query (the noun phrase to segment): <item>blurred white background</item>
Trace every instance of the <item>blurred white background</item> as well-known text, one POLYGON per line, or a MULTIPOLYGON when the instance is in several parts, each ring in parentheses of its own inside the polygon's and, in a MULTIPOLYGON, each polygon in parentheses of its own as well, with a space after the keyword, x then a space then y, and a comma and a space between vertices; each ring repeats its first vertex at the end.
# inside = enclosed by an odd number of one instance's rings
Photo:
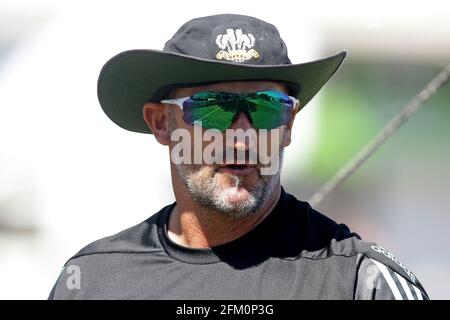
MULTIPOLYGON (((96 97, 96 82, 100 69, 109 58, 124 50, 138 48, 162 49, 164 44, 184 22, 196 17, 222 13, 237 13, 255 16, 276 25, 288 46, 291 62, 298 63, 320 58, 344 49, 350 51, 343 69, 354 61, 409 61, 420 64, 427 63, 442 67, 450 61, 450 4, 445 1, 326 1, 286 1, 266 2, 251 0, 236 2, 189 1, 45 1, 0 0, 0 299, 46 299, 65 261, 88 243, 139 223, 174 199, 170 182, 168 151, 148 135, 127 132, 114 124, 103 114, 96 97)), ((367 196, 354 203, 345 200, 345 209, 353 212, 341 215, 343 199, 333 195, 320 209, 332 218, 348 224, 370 240, 376 241, 390 249, 417 275, 433 299, 450 298, 449 239, 444 231, 450 227, 448 202, 438 203, 434 214, 422 210, 430 226, 423 234, 408 231, 408 223, 417 225, 409 215, 408 208, 397 207, 367 220, 357 212, 378 202, 392 201, 398 194, 392 191, 389 198, 367 196), (437 242, 429 238, 435 224, 443 234, 437 242), (420 250, 410 249, 414 241, 420 244, 420 250), (443 250, 431 250, 435 245, 443 250)), ((287 150, 283 180, 300 199, 307 200, 324 180, 310 180, 307 170, 321 131, 319 108, 325 91, 339 79, 335 77, 310 103, 302 112, 293 134, 298 137, 287 150), (294 181, 288 179, 293 173, 300 178, 294 181), (308 190, 299 195, 295 190, 308 190)), ((448 158, 439 160, 444 164, 444 181, 429 180, 427 188, 437 184, 444 200, 449 184, 448 158)), ((413 208, 427 207, 426 195, 402 189, 401 197, 414 201, 413 208)), ((414 168, 412 176, 427 169, 414 168)), ((415 94, 414 90, 404 97, 406 101, 415 94)), ((420 127, 420 121, 410 125, 420 127)), ((448 144, 439 147, 448 149, 448 144)))

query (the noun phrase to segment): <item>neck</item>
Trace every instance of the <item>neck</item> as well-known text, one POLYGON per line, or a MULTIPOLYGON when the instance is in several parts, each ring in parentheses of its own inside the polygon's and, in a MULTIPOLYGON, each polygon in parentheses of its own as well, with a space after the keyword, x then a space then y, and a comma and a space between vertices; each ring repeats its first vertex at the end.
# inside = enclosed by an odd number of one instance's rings
POLYGON ((188 247, 195 248, 208 248, 232 241, 244 235, 254 228, 270 214, 275 207, 279 199, 282 187, 278 184, 271 196, 261 208, 259 211, 247 217, 241 218, 228 217, 209 210, 192 201, 188 196, 186 192, 175 192, 177 203, 170 215, 168 227, 168 234, 170 239, 178 244, 188 247))

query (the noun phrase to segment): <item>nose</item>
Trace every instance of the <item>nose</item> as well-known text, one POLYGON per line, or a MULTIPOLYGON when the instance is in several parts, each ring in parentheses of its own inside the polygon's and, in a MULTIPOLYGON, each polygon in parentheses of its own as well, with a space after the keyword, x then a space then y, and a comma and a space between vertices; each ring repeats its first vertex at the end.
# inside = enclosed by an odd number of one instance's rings
POLYGON ((251 121, 245 112, 240 112, 233 122, 229 128, 232 129, 243 129, 244 131, 252 127, 251 121))
MULTIPOLYGON (((256 137, 251 134, 242 139, 238 139, 236 135, 234 137, 231 142, 227 140, 227 146, 232 148, 236 150, 240 150, 247 151, 256 143, 256 137)), ((241 129, 245 132, 249 129, 253 127, 250 120, 248 116, 245 112, 240 112, 233 122, 229 128, 233 130, 241 129)))

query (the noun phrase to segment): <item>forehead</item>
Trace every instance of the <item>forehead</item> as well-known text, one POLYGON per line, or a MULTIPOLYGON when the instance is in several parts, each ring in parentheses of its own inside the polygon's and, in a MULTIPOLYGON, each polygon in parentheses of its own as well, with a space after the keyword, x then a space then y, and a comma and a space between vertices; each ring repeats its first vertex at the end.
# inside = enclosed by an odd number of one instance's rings
POLYGON ((199 86, 191 87, 177 88, 172 91, 170 95, 172 97, 182 97, 189 96, 195 93, 203 91, 219 91, 237 93, 245 93, 266 90, 276 90, 288 93, 288 89, 286 85, 278 82, 266 81, 232 81, 228 82, 213 83, 199 86))

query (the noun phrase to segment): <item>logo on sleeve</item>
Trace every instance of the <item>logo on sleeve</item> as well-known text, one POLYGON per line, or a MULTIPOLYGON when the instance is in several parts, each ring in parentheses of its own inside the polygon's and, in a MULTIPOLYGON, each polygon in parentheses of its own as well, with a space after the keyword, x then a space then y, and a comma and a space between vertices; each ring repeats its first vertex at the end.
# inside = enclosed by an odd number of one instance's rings
POLYGON ((404 270, 414 284, 416 282, 416 278, 414 274, 408 269, 407 270, 406 266, 401 263, 393 254, 389 252, 384 248, 380 246, 375 246, 375 245, 370 247, 377 252, 382 254, 393 261, 404 270))

